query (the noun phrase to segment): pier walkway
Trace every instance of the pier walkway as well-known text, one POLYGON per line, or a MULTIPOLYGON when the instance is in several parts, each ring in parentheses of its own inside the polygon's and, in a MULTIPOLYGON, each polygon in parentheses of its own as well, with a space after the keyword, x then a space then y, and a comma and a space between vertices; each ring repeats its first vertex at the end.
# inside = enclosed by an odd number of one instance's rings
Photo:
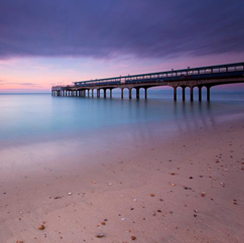
POLYGON ((218 85, 238 83, 244 83, 244 62, 239 63, 235 63, 195 68, 191 68, 161 72, 135 75, 121 76, 117 77, 73 82, 73 85, 61 86, 62 85, 52 87, 52 96, 68 96, 87 97, 101 96, 101 89, 103 92, 103 97, 107 98, 107 90, 109 90, 109 96, 112 97, 112 90, 116 88, 121 88, 121 98, 124 98, 124 89, 129 89, 129 98, 132 98, 132 89, 136 89, 136 98, 140 98, 140 93, 139 91, 141 88, 145 90, 144 97, 147 98, 147 91, 149 88, 161 86, 171 86, 174 91, 173 96, 174 100, 177 100, 177 88, 182 88, 182 100, 185 100, 185 89, 190 87, 190 100, 193 101, 193 97, 194 88, 198 88, 198 100, 202 101, 202 88, 206 86, 207 94, 207 100, 210 101, 210 88, 218 85))

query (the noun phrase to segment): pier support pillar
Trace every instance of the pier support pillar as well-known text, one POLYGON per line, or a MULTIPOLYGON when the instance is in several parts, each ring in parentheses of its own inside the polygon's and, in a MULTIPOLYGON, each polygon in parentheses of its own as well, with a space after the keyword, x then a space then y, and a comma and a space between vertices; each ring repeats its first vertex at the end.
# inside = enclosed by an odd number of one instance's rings
POLYGON ((207 101, 210 101, 210 87, 208 85, 207 90, 207 101))
POLYGON ((94 97, 94 89, 92 89, 92 97, 94 97))
POLYGON ((194 99, 193 94, 193 87, 190 87, 190 101, 193 102, 193 97, 194 99))
POLYGON ((185 101, 185 86, 183 86, 182 89, 182 100, 185 101))
POLYGON ((101 97, 100 96, 100 89, 97 89, 97 98, 101 97))
POLYGON ((136 98, 139 99, 140 98, 139 95, 139 88, 136 88, 136 98))
POLYGON ((202 87, 200 85, 198 88, 198 93, 199 91, 198 95, 199 93, 199 102, 203 101, 202 100, 202 87))
POLYGON ((177 87, 174 87, 174 101, 178 100, 177 99, 177 87))
POLYGON ((149 88, 145 88, 145 99, 147 99, 147 89, 149 88))
POLYGON ((112 89, 110 89, 110 98, 112 98, 112 89))
POLYGON ((121 88, 121 99, 123 99, 123 88, 121 88))
POLYGON ((106 98, 106 89, 102 89, 104 90, 104 98, 106 98))
POLYGON ((129 88, 129 99, 133 98, 132 97, 132 88, 129 88))

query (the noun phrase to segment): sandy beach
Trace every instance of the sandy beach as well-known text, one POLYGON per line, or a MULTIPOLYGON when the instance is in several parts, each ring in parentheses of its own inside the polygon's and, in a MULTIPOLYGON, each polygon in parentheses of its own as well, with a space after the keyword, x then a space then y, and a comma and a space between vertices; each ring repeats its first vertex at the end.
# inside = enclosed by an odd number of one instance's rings
POLYGON ((12 148, 5 148, 1 151, 0 178, 0 243, 14 243, 18 242, 29 243, 54 243, 58 242, 73 243, 89 242, 124 243, 129 242, 152 243, 189 243, 193 242, 224 243, 243 243, 244 213, 244 193, 243 184, 244 162, 244 133, 243 118, 233 122, 227 122, 205 129, 183 131, 167 140, 159 140, 143 141, 143 148, 139 144, 128 144, 120 147, 112 146, 105 149, 97 150, 80 153, 65 153, 58 155, 59 148, 51 153, 44 149, 49 145, 37 144, 30 147, 26 145, 12 148), (42 156, 38 156, 37 151, 42 151, 42 156))

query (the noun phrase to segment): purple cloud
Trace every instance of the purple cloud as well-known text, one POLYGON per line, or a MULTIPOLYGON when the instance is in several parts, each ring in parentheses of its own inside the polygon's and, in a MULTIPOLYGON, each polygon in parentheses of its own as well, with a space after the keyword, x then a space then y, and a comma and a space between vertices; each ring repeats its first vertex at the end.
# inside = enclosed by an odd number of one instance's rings
POLYGON ((85 56, 99 58, 109 58, 115 56, 132 54, 138 57, 153 58, 163 58, 184 55, 190 55, 195 56, 202 55, 244 52, 244 2, 239 0, 207 0, 203 1, 187 0, 173 0, 169 1, 157 0, 125 0, 121 1, 107 0, 91 0, 87 1, 75 0, 37 0, 33 1, 25 0, 1 0, 0 15, 0 59, 16 56, 85 56))

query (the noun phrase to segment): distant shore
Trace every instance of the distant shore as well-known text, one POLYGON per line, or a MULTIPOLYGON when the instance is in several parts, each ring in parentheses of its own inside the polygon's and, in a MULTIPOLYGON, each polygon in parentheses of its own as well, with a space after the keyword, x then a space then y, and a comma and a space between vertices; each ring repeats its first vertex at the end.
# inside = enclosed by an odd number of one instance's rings
POLYGON ((63 242, 67 243, 86 242, 136 242, 145 243, 168 242, 172 243, 199 242, 213 242, 217 243, 242 242, 244 224, 243 220, 244 200, 243 180, 244 166, 244 133, 243 118, 236 121, 219 124, 208 129, 192 130, 170 138, 161 140, 153 138, 138 144, 127 144, 128 148, 134 146, 129 150, 112 144, 105 150, 101 148, 92 151, 55 156, 48 151, 47 144, 37 144, 34 150, 26 145, 24 149, 20 147, 10 150, 1 158, 0 183, 0 206, 1 210, 0 231, 0 242, 48 243, 63 242), (41 151, 42 156, 36 156, 35 151, 41 151))

